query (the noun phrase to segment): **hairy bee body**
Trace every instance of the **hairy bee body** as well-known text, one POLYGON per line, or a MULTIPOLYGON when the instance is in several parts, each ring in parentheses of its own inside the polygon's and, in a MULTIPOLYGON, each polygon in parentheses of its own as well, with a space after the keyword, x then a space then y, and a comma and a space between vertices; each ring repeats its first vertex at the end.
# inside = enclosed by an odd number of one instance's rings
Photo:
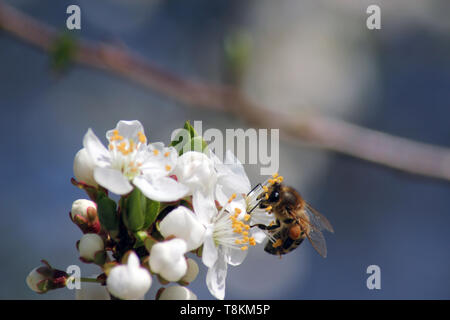
POLYGON ((333 228, 326 218, 310 206, 300 195, 294 188, 284 185, 279 182, 273 182, 267 188, 264 196, 259 203, 259 208, 264 209, 274 214, 276 221, 275 225, 269 226, 270 227, 258 225, 260 228, 268 231, 270 239, 264 249, 268 253, 276 255, 281 255, 289 253, 295 249, 307 238, 319 254, 325 257, 327 253, 325 240, 321 231, 324 229, 334 233, 333 228))

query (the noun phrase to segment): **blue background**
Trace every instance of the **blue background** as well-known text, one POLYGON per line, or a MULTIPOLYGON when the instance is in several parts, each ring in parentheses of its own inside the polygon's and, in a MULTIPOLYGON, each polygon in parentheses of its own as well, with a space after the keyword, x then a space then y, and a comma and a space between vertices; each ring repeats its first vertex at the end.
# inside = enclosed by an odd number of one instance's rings
MULTIPOLYGON (((60 269, 72 264, 79 264, 75 243, 82 234, 68 219, 72 201, 85 196, 71 184, 73 156, 81 147, 83 134, 90 127, 101 137, 121 119, 139 119, 145 127, 150 140, 169 142, 170 133, 186 120, 202 120, 204 128, 238 128, 244 125, 242 121, 223 114, 192 108, 120 78, 78 65, 61 75, 52 72, 48 55, 29 46, 0 31, 0 128, 2 181, 1 185, 0 262, 0 299, 72 299, 73 292, 63 289, 39 296, 27 288, 24 277, 44 258, 60 269)), ((329 254, 324 260, 307 243, 281 260, 264 253, 261 247, 252 250, 242 266, 231 268, 228 275, 227 299, 450 299, 450 190, 447 182, 412 176, 338 154, 282 143, 280 173, 287 177, 287 182, 301 191, 304 197, 329 218, 337 233, 326 235, 329 254), (306 184, 300 179, 290 180, 289 171, 303 169, 298 155, 306 154, 327 156, 327 163, 313 183, 306 184), (382 290, 368 290, 366 269, 371 263, 381 267, 382 290)), ((22 10, 62 30, 65 26, 66 6, 78 3, 82 8, 82 30, 76 32, 78 36, 116 43, 132 48, 148 59, 179 75, 211 83, 221 83, 224 76, 223 39, 231 29, 245 28, 245 20, 239 17, 254 1, 195 1, 135 1, 129 6, 120 1, 93 2, 69 1, 8 1, 22 10)), ((410 27, 395 32, 387 26, 376 35, 370 34, 378 70, 376 99, 364 100, 370 110, 367 117, 349 119, 361 125, 423 142, 450 147, 450 50, 448 29, 433 31, 411 20, 410 27)), ((202 299, 211 299, 204 280, 207 271, 200 263, 202 273, 189 287, 202 299)), ((248 167, 252 183, 261 182, 256 169, 248 167)), ((99 272, 94 266, 82 266, 83 275, 99 272)), ((159 286, 156 279, 148 298, 152 298, 159 286)), ((365 7, 360 5, 361 23, 364 28, 365 7)), ((437 0, 435 9, 446 4, 437 0)))

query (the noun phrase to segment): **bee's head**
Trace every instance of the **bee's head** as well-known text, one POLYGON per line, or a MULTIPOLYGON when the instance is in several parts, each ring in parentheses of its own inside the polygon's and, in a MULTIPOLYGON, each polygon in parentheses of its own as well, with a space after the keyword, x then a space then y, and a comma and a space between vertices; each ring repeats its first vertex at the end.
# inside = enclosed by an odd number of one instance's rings
POLYGON ((268 187, 266 192, 260 195, 260 200, 259 207, 261 208, 265 208, 272 207, 276 206, 279 201, 280 201, 281 195, 281 183, 276 182, 272 184, 268 187))

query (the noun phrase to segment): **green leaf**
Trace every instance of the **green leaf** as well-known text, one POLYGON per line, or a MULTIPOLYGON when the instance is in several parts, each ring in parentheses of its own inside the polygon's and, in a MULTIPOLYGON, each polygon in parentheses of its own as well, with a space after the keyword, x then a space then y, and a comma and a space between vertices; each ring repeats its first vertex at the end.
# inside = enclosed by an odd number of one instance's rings
POLYGON ((205 151, 207 147, 207 143, 203 139, 195 130, 188 120, 186 121, 183 128, 177 134, 174 140, 168 145, 175 147, 180 156, 185 152, 190 151, 196 151, 201 152, 205 151))
POLYGON ((106 196, 102 196, 97 202, 97 210, 100 222, 103 228, 110 232, 114 230, 113 234, 114 233, 118 232, 119 226, 119 221, 116 210, 117 208, 116 202, 106 196))
POLYGON ((138 188, 134 188, 134 189, 128 197, 126 201, 126 213, 124 222, 128 229, 134 232, 141 230, 143 228, 145 221, 146 199, 142 192, 138 188))
POLYGON ((146 201, 145 217, 145 221, 143 229, 147 229, 153 224, 157 217, 159 213, 161 207, 160 202, 152 200, 147 198, 146 201))

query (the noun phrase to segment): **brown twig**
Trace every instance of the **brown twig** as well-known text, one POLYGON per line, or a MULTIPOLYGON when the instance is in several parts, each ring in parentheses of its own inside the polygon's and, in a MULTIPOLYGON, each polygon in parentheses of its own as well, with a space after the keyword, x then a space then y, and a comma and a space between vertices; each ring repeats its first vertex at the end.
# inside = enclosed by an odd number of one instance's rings
MULTIPOLYGON (((253 103, 233 87, 209 85, 183 79, 152 64, 137 54, 116 46, 100 42, 93 42, 85 40, 78 40, 74 60, 79 63, 120 75, 160 93, 174 98, 185 104, 226 112, 243 119, 251 126, 262 128, 279 128, 282 137, 303 142, 316 147, 341 153, 414 174, 450 181, 450 149, 416 142, 358 126, 334 119, 311 115, 299 117, 281 115, 253 103)), ((0 27, 12 35, 47 52, 51 50, 53 44, 60 38, 60 33, 53 28, 0 1, 0 27)))

